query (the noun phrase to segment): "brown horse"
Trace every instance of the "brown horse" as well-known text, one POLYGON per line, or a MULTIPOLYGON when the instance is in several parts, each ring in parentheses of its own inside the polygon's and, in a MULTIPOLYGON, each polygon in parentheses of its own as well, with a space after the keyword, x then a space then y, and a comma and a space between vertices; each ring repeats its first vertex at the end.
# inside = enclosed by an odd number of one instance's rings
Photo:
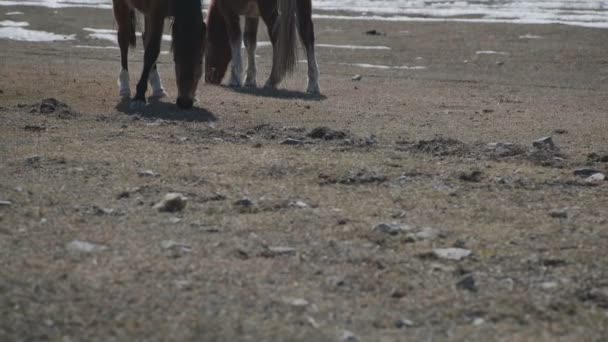
POLYGON ((155 64, 159 55, 165 17, 173 17, 172 34, 172 48, 175 65, 176 81, 178 90, 177 105, 181 108, 191 108, 193 104, 198 83, 202 75, 202 64, 205 46, 206 26, 203 19, 202 12, 201 0, 113 0, 113 9, 118 28, 118 42, 120 47, 122 68, 119 79, 119 86, 120 96, 130 97, 128 65, 128 53, 129 45, 135 46, 136 9, 145 16, 145 30, 142 35, 145 49, 143 70, 136 89, 136 94, 131 103, 131 109, 143 109, 146 101, 147 82, 151 83, 154 98, 166 96, 155 64))
POLYGON ((248 57, 248 66, 246 75, 245 86, 256 86, 255 52, 257 41, 257 32, 260 16, 266 24, 273 48, 273 57, 271 74, 265 85, 266 88, 276 88, 286 74, 292 72, 297 64, 296 53, 296 40, 295 33, 296 25, 302 42, 306 50, 308 65, 308 81, 307 92, 313 94, 319 94, 320 90, 318 82, 319 74, 314 47, 314 28, 311 16, 312 12, 311 0, 212 0, 207 19, 208 38, 205 59, 205 82, 218 84, 222 81, 230 61, 232 59, 231 75, 229 85, 235 87, 240 87, 242 80, 242 63, 241 50, 242 38, 239 15, 245 16, 244 42, 248 57))

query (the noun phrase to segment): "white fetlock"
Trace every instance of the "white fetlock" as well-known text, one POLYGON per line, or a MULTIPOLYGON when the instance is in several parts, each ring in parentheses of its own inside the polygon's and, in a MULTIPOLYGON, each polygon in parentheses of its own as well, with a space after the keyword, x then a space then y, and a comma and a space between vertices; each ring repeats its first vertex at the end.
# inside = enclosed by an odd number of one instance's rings
POLYGON ((129 74, 128 70, 123 69, 120 73, 118 81, 119 91, 119 96, 124 97, 131 97, 130 84, 129 74))
POLYGON ((167 94, 162 84, 161 78, 159 73, 157 69, 155 69, 150 72, 149 77, 149 83, 152 89, 152 98, 156 98, 157 99, 162 98, 167 96, 167 94))

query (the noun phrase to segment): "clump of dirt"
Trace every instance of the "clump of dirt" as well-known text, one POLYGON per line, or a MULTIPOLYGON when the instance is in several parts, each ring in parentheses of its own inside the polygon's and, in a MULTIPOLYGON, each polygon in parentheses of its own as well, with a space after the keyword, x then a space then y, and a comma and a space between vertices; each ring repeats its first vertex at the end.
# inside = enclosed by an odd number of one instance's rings
POLYGON ((78 117, 82 114, 72 109, 69 105, 54 98, 48 98, 44 99, 39 103, 34 104, 30 106, 30 113, 37 114, 54 117, 62 119, 69 119, 78 117))
POLYGON ((313 129, 306 135, 309 137, 314 139, 331 140, 341 140, 345 139, 350 135, 345 132, 338 130, 334 130, 330 128, 325 126, 321 126, 313 129))
POLYGON ((417 152, 421 152, 431 154, 436 156, 440 156, 463 155, 468 153, 469 149, 467 145, 459 140, 450 138, 445 138, 440 136, 429 140, 421 140, 417 143, 412 146, 412 149, 417 152))
POLYGON ((561 152, 558 146, 552 144, 547 145, 539 145, 533 146, 531 150, 528 152, 527 157, 528 160, 535 164, 547 167, 551 167, 560 168, 564 167, 565 163, 565 156, 561 152))

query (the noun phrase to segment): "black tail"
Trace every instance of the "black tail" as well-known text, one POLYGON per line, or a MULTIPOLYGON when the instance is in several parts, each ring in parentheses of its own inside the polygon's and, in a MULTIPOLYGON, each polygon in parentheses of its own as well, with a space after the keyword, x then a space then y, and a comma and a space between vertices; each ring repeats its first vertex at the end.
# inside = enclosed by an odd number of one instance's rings
POLYGON ((137 39, 136 40, 136 35, 137 19, 136 14, 134 10, 130 10, 129 14, 130 18, 130 30, 129 43, 133 48, 134 46, 135 48, 137 39))

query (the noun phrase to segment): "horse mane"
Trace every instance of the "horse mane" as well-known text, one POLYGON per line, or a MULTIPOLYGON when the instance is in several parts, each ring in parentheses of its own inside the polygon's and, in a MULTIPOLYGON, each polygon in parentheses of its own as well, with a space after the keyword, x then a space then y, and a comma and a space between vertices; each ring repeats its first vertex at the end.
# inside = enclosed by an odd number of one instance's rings
MULTIPOLYGON (((171 29, 172 37, 171 48, 174 52, 176 48, 182 50, 196 48, 191 46, 192 41, 186 38, 196 34, 202 34, 204 22, 203 20, 201 0, 174 0, 169 2, 172 6, 171 11, 173 15, 173 20, 171 29)), ((186 52, 184 55, 188 55, 186 52)))

